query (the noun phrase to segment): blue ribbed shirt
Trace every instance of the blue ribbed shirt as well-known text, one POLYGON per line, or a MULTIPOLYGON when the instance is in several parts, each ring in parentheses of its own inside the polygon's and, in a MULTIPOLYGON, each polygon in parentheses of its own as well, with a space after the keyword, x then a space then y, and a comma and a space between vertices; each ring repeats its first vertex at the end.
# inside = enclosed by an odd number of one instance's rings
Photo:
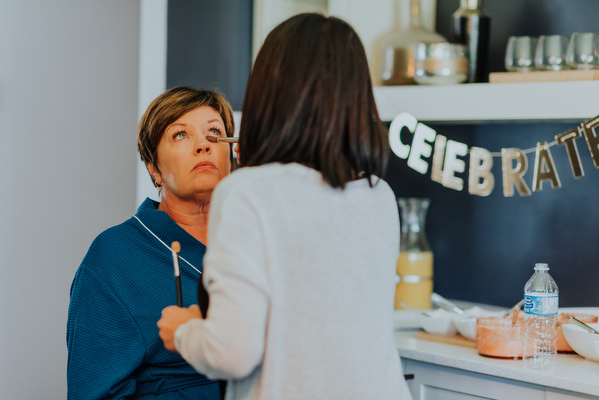
MULTIPOLYGON (((147 198, 137 211, 136 216, 101 233, 93 242, 77 271, 72 284, 67 326, 68 365, 67 370, 68 400, 159 398, 157 399, 220 399, 217 383, 199 374, 176 353, 166 350, 158 334, 157 322, 164 307, 176 304, 176 295, 172 254, 168 247, 174 240, 181 243, 180 256, 200 271, 206 247, 181 228, 165 213, 156 209, 158 204, 147 198)), ((197 284, 200 274, 181 259, 181 276, 184 307, 196 304, 197 284)))

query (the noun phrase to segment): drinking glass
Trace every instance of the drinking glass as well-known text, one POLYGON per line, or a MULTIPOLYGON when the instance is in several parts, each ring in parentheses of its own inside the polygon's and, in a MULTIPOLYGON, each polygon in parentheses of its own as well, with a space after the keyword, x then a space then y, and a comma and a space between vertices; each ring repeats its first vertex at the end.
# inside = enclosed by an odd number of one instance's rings
POLYGON ((541 35, 538 40, 535 55, 535 67, 539 70, 551 70, 556 71, 566 69, 570 69, 566 63, 566 54, 569 42, 569 37, 561 35, 541 35))
POLYGON ((571 35, 568 47, 566 57, 567 64, 574 69, 593 69, 599 68, 599 35, 594 33, 582 33, 576 32, 571 35))
POLYGON ((527 72, 535 70, 534 61, 537 42, 537 38, 529 36, 510 36, 508 41, 505 58, 505 66, 508 71, 513 72, 527 72))

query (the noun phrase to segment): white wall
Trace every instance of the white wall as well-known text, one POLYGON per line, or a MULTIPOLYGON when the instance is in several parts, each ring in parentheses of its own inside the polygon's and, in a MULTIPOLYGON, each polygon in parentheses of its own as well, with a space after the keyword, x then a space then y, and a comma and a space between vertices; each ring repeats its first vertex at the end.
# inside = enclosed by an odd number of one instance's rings
MULTIPOLYGON (((141 0, 140 7, 139 67, 138 122, 150 103, 166 89, 167 41, 167 16, 168 0, 141 0)), ((159 200, 156 188, 152 185, 147 169, 137 156, 136 191, 136 206, 140 205, 147 197, 159 200)))
POLYGON ((254 0, 253 7, 253 19, 252 58, 255 59, 266 37, 270 31, 280 23, 294 15, 306 12, 317 12, 327 14, 328 0, 254 0))
POLYGON ((65 330, 70 285, 74 274, 91 241, 100 231, 129 217, 135 210, 135 136, 137 119, 139 18, 139 0, 1 0, 0 5, 0 169, 1 173, 0 230, 0 398, 9 400, 62 399, 66 397, 66 355, 65 330))

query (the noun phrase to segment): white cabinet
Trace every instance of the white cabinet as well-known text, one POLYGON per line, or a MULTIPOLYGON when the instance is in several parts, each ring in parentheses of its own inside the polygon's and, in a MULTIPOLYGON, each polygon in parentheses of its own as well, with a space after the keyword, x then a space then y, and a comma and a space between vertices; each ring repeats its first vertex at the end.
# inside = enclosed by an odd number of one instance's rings
POLYGON ((560 400, 583 399, 597 399, 597 397, 540 386, 503 378, 496 377, 409 359, 402 359, 405 374, 412 374, 414 378, 407 381, 412 393, 414 400, 472 400, 476 399, 515 400, 521 399, 532 400, 560 400))
POLYGON ((404 363, 405 373, 415 375, 410 385, 414 400, 446 400, 469 399, 483 399, 512 400, 522 398, 533 400, 545 400, 545 393, 543 388, 535 385, 526 384, 509 380, 436 365, 413 360, 402 360, 404 363))

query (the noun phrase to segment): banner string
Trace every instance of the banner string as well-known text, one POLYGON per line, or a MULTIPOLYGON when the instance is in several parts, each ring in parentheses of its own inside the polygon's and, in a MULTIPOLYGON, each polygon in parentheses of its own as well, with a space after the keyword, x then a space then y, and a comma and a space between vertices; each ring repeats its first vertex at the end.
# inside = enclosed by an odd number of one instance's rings
MULTIPOLYGON (((532 148, 531 148, 524 150, 521 151, 525 154, 535 153, 534 152, 536 151, 536 147, 532 148)), ((496 157, 500 157, 502 156, 501 152, 490 152, 491 156, 496 157)), ((546 145, 547 147, 551 147, 557 144, 557 141, 554 140, 546 145)), ((469 148, 468 153, 470 153, 470 149, 469 148)))

